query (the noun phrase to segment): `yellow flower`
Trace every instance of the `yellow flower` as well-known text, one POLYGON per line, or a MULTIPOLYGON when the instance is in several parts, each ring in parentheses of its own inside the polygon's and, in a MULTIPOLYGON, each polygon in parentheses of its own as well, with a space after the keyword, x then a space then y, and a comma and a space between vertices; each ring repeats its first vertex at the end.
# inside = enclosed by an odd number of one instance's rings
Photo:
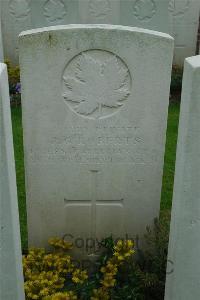
POLYGON ((126 241, 119 240, 114 248, 114 253, 113 255, 117 260, 120 263, 125 260, 131 257, 135 252, 133 248, 134 244, 132 240, 124 240, 126 241))
POLYGON ((114 287, 115 283, 116 283, 116 279, 111 276, 105 276, 103 280, 101 280, 101 284, 106 288, 114 287))
POLYGON ((134 253, 133 247, 134 243, 130 240, 125 241, 119 240, 115 246, 114 245, 114 250, 113 257, 107 261, 106 265, 101 268, 101 272, 103 273, 103 277, 101 281, 102 287, 100 291, 99 290, 95 290, 93 299, 92 297, 91 300, 100 299, 102 298, 98 298, 98 292, 99 293, 113 287, 116 283, 116 279, 115 277, 118 271, 118 267, 126 260, 131 257, 134 253), (96 294, 97 296, 95 296, 95 292, 96 294))
POLYGON ((72 274, 72 281, 77 284, 78 283, 82 284, 84 281, 88 279, 88 276, 86 271, 81 271, 80 269, 76 269, 72 274))
POLYGON ((116 275, 117 271, 118 271, 117 266, 116 264, 112 263, 112 260, 109 260, 105 266, 101 268, 101 272, 104 273, 108 273, 114 275, 116 275))
POLYGON ((114 277, 117 273, 118 269, 117 265, 115 263, 113 258, 111 258, 111 259, 107 261, 106 265, 101 268, 101 271, 104 275, 102 281, 101 279, 101 283, 105 288, 109 288, 114 286, 116 282, 116 279, 114 277))
POLYGON ((65 241, 64 239, 59 239, 61 238, 53 237, 55 238, 50 238, 48 241, 49 244, 55 248, 65 250, 69 250, 73 248, 73 244, 70 242, 65 241))
POLYGON ((40 293, 41 296, 48 296, 49 294, 49 289, 47 288, 45 288, 41 290, 40 293))
MULTIPOLYGON (((55 249, 55 253, 46 254, 44 248, 31 248, 26 256, 23 257, 23 262, 25 282, 24 289, 25 287, 26 300, 77 300, 77 296, 72 292, 59 292, 63 289, 68 277, 65 275, 70 274, 72 282, 79 284, 83 284, 88 278, 87 272, 80 269, 75 269, 70 256, 65 253, 65 250, 71 249, 72 245, 64 240, 56 238, 52 238, 49 242, 55 249)), ((116 276, 120 265, 128 260, 134 253, 133 242, 129 240, 125 241, 119 240, 115 246, 113 255, 101 269, 102 274, 101 287, 93 291, 93 294, 90 300, 110 300, 110 295, 109 291, 116 283, 116 276)))
POLYGON ((50 294, 55 293, 56 290, 63 288, 65 280, 65 279, 60 276, 60 274, 57 274, 51 271, 46 272, 42 270, 42 272, 34 276, 28 280, 26 281, 24 286, 27 300, 37 299, 41 299, 45 296, 52 295, 50 294))
POLYGON ((77 296, 73 293, 75 292, 69 291, 67 292, 62 292, 64 293, 60 292, 55 294, 50 297, 45 298, 44 300, 77 300, 77 296))

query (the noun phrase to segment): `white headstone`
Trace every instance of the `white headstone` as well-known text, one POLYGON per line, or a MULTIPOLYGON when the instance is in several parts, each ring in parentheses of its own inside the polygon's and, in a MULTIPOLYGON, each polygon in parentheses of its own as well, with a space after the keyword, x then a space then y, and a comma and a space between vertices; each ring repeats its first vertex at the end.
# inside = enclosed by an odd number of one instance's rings
POLYGON ((79 11, 77 23, 89 24, 93 24, 97 23, 102 24, 121 24, 120 17, 120 0, 82 0, 84 1, 79 0, 78 3, 79 7, 79 11))
POLYGON ((9 100, 8 85, 7 70, 5 64, 0 64, 0 300, 24 300, 22 268, 22 261, 20 241, 20 235, 18 215, 17 193, 16 186, 15 170, 13 149, 12 134, 9 100))
POLYGON ((78 0, 68 1, 70 0, 33 0, 30 4, 30 11, 32 18, 32 28, 35 28, 56 25, 61 25, 65 24, 78 23, 79 11, 78 0))
POLYGON ((1 0, 0 3, 0 62, 3 62, 4 58, 3 51, 3 44, 2 37, 1 22, 1 0))
POLYGON ((18 58, 19 54, 18 47, 18 36, 21 31, 32 28, 31 20, 31 16, 30 11, 31 13, 30 4, 31 0, 1 0, 2 4, 2 9, 1 13, 2 21, 2 32, 3 36, 4 54, 5 58, 10 60, 13 63, 18 64, 18 58))
POLYGON ((22 84, 23 112, 28 219, 29 243, 40 246, 46 244, 48 237, 67 233, 85 238, 102 238, 111 234, 119 236, 143 234, 147 225, 159 214, 160 196, 162 178, 171 66, 173 51, 173 40, 169 35, 136 28, 111 25, 68 25, 23 32, 20 37, 20 59, 22 84))
POLYGON ((169 0, 169 12, 171 16, 172 24, 172 34, 175 39, 175 46, 174 63, 179 65, 183 65, 185 58, 189 56, 195 55, 196 49, 197 38, 199 22, 200 4, 200 0, 169 0))
POLYGON ((168 10, 169 0, 121 0, 120 15, 120 24, 124 25, 135 26, 148 29, 155 30, 162 32, 171 33, 170 15, 168 10))
POLYGON ((13 62, 18 63, 18 48, 17 35, 23 30, 56 25, 73 24, 103 24, 116 24, 141 27, 171 34, 175 37, 175 50, 174 63, 182 65, 186 56, 195 55, 200 5, 200 0, 9 0, 1 0, 3 8, 2 20, 3 22, 3 32, 5 48, 5 56, 12 60, 13 62))
POLYGON ((200 299, 199 279, 200 277, 200 263, 199 259, 200 247, 200 201, 199 203, 200 193, 199 185, 200 179, 200 164, 199 160, 200 148, 200 133, 199 129, 200 107, 199 97, 200 93, 200 55, 186 59, 184 72, 180 119, 178 143, 175 178, 171 224, 169 250, 168 256, 169 262, 169 268, 166 280, 166 289, 165 300, 193 300, 200 299))

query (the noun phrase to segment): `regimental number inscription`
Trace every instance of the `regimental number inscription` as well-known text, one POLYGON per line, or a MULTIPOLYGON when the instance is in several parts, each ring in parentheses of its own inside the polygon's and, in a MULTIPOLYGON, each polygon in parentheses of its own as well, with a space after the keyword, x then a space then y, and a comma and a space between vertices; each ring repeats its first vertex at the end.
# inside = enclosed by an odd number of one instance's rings
POLYGON ((131 77, 127 66, 120 58, 111 52, 100 50, 89 50, 84 52, 83 52, 73 58, 65 68, 63 76, 63 93, 64 101, 73 112, 83 117, 93 119, 98 119, 110 116, 117 112, 122 108, 130 94, 131 82, 131 77))
POLYGON ((64 18, 67 12, 66 6, 63 1, 64 0, 49 0, 45 2, 43 9, 43 13, 46 18, 46 20, 50 23, 54 24, 58 24, 64 21, 64 18))
POLYGON ((147 21, 151 19, 155 15, 156 11, 156 4, 154 0, 136 0, 133 5, 133 12, 137 19, 141 21, 147 21))

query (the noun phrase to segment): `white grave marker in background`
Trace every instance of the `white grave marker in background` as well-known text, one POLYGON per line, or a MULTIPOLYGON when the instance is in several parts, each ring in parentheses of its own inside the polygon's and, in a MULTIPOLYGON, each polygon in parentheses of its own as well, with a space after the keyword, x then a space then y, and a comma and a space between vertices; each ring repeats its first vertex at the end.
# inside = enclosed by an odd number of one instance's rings
POLYGON ((181 105, 180 119, 175 177, 173 200, 168 258, 169 262, 169 268, 167 273, 165 300, 193 300, 200 299, 199 279, 200 277, 200 263, 199 259, 200 247, 200 190, 199 186, 200 178, 200 132, 199 128, 200 112, 200 55, 186 59, 185 64, 181 105))
POLYGON ((175 50, 174 63, 182 65, 186 56, 196 55, 195 54, 200 6, 200 0, 9 0, 1 0, 3 9, 2 17, 3 25, 3 33, 5 49, 5 56, 13 62, 18 63, 18 44, 17 39, 20 31, 29 29, 57 25, 78 24, 82 23, 85 24, 113 24, 133 26, 169 33, 175 37, 175 50))
POLYGON ((174 63, 181 65, 183 64, 185 58, 189 56, 195 55, 197 39, 198 29, 199 24, 200 2, 199 0, 169 0, 169 12, 171 16, 172 28, 172 34, 175 39, 175 48, 174 63))
POLYGON ((2 36, 1 21, 1 0, 0 3, 0 62, 3 62, 4 58, 3 49, 3 43, 2 36))
POLYGON ((6 65, 0 63, 0 300, 23 300, 24 298, 23 284, 21 247, 18 210, 17 194, 13 148, 12 134, 10 110, 10 102, 8 88, 8 82, 6 65))

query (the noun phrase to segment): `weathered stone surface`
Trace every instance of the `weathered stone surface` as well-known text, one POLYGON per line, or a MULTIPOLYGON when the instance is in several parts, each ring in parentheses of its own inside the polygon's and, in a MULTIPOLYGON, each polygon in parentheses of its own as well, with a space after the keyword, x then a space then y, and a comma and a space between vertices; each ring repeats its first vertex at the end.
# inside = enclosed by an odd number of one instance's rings
POLYGON ((30 10, 32 21, 32 28, 35 28, 56 25, 69 24, 73 23, 77 23, 79 15, 79 5, 78 0, 69 1, 69 0, 39 0, 34 0, 30 2, 30 10))
POLYGON ((168 33, 175 37, 175 48, 174 63, 182 65, 186 56, 196 55, 195 54, 200 4, 200 0, 9 0, 2 0, 3 12, 2 16, 3 26, 3 32, 5 48, 5 56, 11 59, 13 62, 18 63, 18 46, 17 37, 20 32, 27 29, 66 24, 94 23, 99 24, 118 24, 131 26, 135 26, 168 33))
POLYGON ((16 184, 14 159, 13 150, 12 133, 10 111, 9 102, 8 83, 6 67, 4 64, 0 64, 0 300, 22 300, 24 299, 22 269, 22 261, 20 241, 20 235, 18 215, 17 195, 16 184))
POLYGON ((3 36, 4 54, 6 58, 17 64, 19 55, 18 50, 18 36, 21 31, 32 28, 31 17, 30 0, 12 0, 8 1, 6 0, 2 0, 2 9, 1 13, 2 21, 2 32, 3 36))
POLYGON ((92 24, 121 24, 120 21, 120 13, 121 15, 120 8, 120 0, 112 1, 114 0, 85 0, 81 1, 79 0, 78 2, 79 8, 78 12, 79 11, 77 23, 92 24))
POLYGON ((20 37, 20 60, 22 84, 24 138, 29 239, 30 244, 41 246, 46 244, 48 237, 56 235, 70 234, 75 238, 100 238, 111 235, 124 237, 126 233, 132 236, 137 233, 143 235, 146 224, 151 224, 154 217, 158 216, 159 212, 168 103, 171 66, 173 51, 173 39, 166 34, 128 27, 109 25, 71 25, 47 28, 23 32, 20 37))
POLYGON ((175 178, 171 224, 170 240, 168 257, 169 263, 169 267, 166 282, 166 287, 165 300, 186 300, 190 299, 193 300, 200 299, 199 279, 200 277, 200 263, 198 258, 200 251, 200 201, 199 203, 200 193, 199 185, 200 177, 200 166, 199 162, 200 144, 199 118, 200 114, 200 105, 199 101, 200 89, 200 55, 186 59, 185 64, 181 105, 179 132, 177 154, 175 178))
POLYGON ((175 49, 174 62, 177 64, 182 65, 186 57, 190 56, 195 55, 197 38, 198 28, 199 24, 200 0, 169 0, 169 12, 171 16, 172 34, 175 39, 175 49))
POLYGON ((3 51, 3 44, 2 37, 1 22, 1 1, 0 4, 0 62, 3 62, 4 58, 3 51))
POLYGON ((155 30, 162 32, 171 33, 170 15, 168 9, 169 1, 163 0, 134 0, 136 1, 128 0, 122 0, 120 10, 120 24, 124 25, 135 26, 148 29, 155 30))

